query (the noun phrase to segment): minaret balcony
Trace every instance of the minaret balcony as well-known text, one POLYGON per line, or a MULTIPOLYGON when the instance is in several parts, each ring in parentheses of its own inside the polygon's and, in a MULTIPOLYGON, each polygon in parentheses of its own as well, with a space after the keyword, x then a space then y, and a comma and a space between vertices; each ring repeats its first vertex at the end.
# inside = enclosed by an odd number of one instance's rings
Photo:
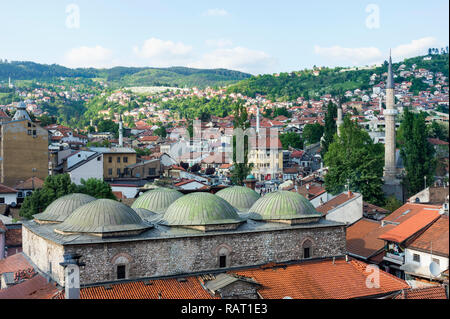
POLYGON ((395 109, 386 109, 383 111, 383 115, 397 115, 398 113, 399 112, 395 109))

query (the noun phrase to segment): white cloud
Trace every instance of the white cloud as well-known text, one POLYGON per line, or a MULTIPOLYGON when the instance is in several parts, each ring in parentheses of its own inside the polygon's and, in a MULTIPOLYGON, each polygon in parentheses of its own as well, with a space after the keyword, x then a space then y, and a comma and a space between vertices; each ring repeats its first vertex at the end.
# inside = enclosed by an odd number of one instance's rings
POLYGON ((221 48, 228 47, 232 46, 233 42, 231 40, 222 38, 220 39, 210 39, 205 41, 206 45, 212 47, 216 47, 221 48))
POLYGON ((275 64, 275 59, 263 51, 252 50, 244 47, 236 47, 232 48, 221 48, 205 54, 199 60, 192 63, 188 66, 196 68, 223 68, 256 74, 259 73, 269 72, 275 64))
POLYGON ((159 39, 155 38, 151 38, 146 40, 141 48, 134 46, 133 51, 137 57, 141 58, 146 60, 147 65, 158 66, 163 67, 186 63, 187 60, 191 57, 192 47, 179 42, 166 41, 159 39))
POLYGON ((224 9, 220 9, 214 8, 216 9, 210 9, 204 12, 203 15, 206 16, 224 16, 228 15, 228 12, 224 9))
POLYGON ((64 57, 64 65, 74 68, 79 67, 88 67, 103 68, 110 67, 117 62, 112 59, 112 51, 99 45, 94 47, 90 47, 84 46, 72 49, 67 52, 64 57))
MULTIPOLYGON (((387 59, 389 52, 382 52, 379 48, 373 47, 347 48, 339 46, 323 47, 316 45, 314 47, 314 52, 317 54, 325 57, 336 63, 347 63, 354 66, 367 64, 369 65, 381 63, 387 59)), ((398 45, 392 49, 392 59, 398 61, 407 58, 424 54, 426 54, 428 48, 436 44, 437 40, 432 37, 427 37, 411 41, 410 43, 398 45)))
POLYGON ((392 56, 397 59, 401 59, 427 54, 428 52, 428 48, 433 47, 437 42, 436 38, 430 37, 426 37, 421 39, 413 40, 407 44, 400 45, 392 49, 392 56))
POLYGON ((349 63, 353 65, 358 65, 372 62, 382 57, 382 53, 378 48, 374 47, 349 48, 345 48, 340 46, 326 47, 322 47, 315 45, 314 50, 316 54, 324 56, 338 62, 342 62, 349 63))

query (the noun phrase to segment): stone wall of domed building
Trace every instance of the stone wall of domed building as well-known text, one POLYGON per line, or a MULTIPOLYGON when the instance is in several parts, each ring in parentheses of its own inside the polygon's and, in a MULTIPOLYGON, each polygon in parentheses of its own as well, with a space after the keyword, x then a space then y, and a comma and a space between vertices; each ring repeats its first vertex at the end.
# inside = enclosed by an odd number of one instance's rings
POLYGON ((126 265, 127 279, 181 274, 219 269, 219 256, 226 255, 226 267, 233 267, 259 265, 271 262, 280 262, 303 259, 303 243, 307 240, 312 244, 311 257, 324 257, 341 255, 345 254, 346 243, 344 226, 306 229, 298 228, 271 231, 213 235, 205 234, 201 236, 169 239, 161 239, 93 244, 71 245, 59 245, 53 242, 32 234, 27 228, 23 228, 24 244, 23 250, 42 271, 47 272, 51 271, 52 279, 64 286, 64 269, 59 265, 65 252, 82 254, 82 260, 87 265, 80 270, 80 283, 84 284, 116 280, 117 270, 117 265, 126 265))

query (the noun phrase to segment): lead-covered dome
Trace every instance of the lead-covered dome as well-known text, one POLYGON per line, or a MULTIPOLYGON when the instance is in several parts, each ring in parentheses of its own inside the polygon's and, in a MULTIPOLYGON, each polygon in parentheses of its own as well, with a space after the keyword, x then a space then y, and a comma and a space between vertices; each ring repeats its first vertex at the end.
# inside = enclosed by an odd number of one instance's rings
POLYGON ((236 211, 228 202, 216 195, 209 193, 191 193, 180 198, 168 207, 160 223, 171 226, 180 226, 204 230, 215 230, 219 228, 222 229, 234 229, 240 225, 244 220, 240 218, 236 211))
POLYGON ((131 207, 134 209, 139 208, 143 208, 156 213, 164 213, 169 206, 178 199, 183 196, 183 194, 174 189, 164 188, 163 187, 148 191, 143 194, 137 198, 134 202, 131 207))
POLYGON ((54 201, 45 209, 43 213, 37 214, 33 216, 36 222, 41 223, 58 223, 62 222, 76 209, 88 203, 96 200, 96 198, 85 194, 77 193, 66 195, 59 198, 54 201))
POLYGON ((108 199, 99 199, 77 208, 63 223, 55 227, 55 231, 62 234, 83 233, 104 237, 110 236, 133 235, 141 232, 152 227, 150 224, 145 223, 135 211, 129 207, 119 202, 108 199))
POLYGON ((250 213, 249 218, 256 220, 262 220, 289 223, 292 224, 299 223, 316 222, 322 217, 321 213, 317 212, 311 203, 304 197, 296 192, 284 191, 277 191, 266 195, 257 200, 254 205, 250 208, 249 213, 250 213))
POLYGON ((227 201, 230 204, 239 212, 247 212, 252 206, 260 197, 260 195, 252 189, 247 187, 239 186, 234 186, 222 190, 216 193, 216 195, 227 201))

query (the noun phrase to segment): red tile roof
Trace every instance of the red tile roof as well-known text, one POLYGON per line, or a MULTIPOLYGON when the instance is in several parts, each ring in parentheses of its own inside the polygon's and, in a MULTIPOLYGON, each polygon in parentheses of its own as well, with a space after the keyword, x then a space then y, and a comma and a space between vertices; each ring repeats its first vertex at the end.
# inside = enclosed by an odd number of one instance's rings
POLYGON ((449 143, 445 141, 443 141, 437 138, 428 138, 428 142, 431 144, 436 145, 449 145, 449 143))
POLYGON ((321 205, 316 208, 317 211, 322 213, 325 215, 331 210, 337 207, 354 198, 356 194, 352 193, 348 194, 349 193, 342 193, 329 201, 321 205))
POLYGON ((381 223, 373 220, 363 218, 347 228, 346 235, 348 252, 365 258, 368 258, 375 255, 384 248, 385 242, 378 238, 380 235, 396 227, 394 225, 388 224, 381 228, 381 223))
MULTIPOLYGON (((109 290, 104 286, 88 287, 80 289, 80 299, 218 299, 210 295, 201 285, 197 277, 185 277, 186 281, 179 281, 176 279, 166 279, 146 281, 137 281, 125 283, 111 284, 109 290)), ((54 298, 59 299, 64 299, 65 294, 63 290, 54 298)))
POLYGON ((418 288, 414 288, 402 290, 402 292, 393 299, 448 299, 445 289, 443 286, 434 286, 432 287, 418 288))
POLYGON ((7 194, 5 193, 12 194, 17 193, 19 192, 15 189, 2 184, 0 184, 0 194, 7 194))
POLYGON ((14 188, 20 190, 28 190, 42 188, 44 183, 44 181, 36 177, 30 177, 30 178, 23 182, 18 183, 14 188))
POLYGON ((421 250, 429 252, 432 248, 433 254, 440 254, 449 257, 449 220, 448 216, 443 215, 435 222, 422 234, 415 239, 409 244, 408 248, 421 250))
POLYGON ((24 253, 18 253, 1 260, 0 261, 0 274, 8 272, 16 272, 23 269, 27 269, 32 267, 26 259, 23 254, 24 253))
POLYGON ((14 285, 6 289, 0 290, 0 299, 50 299, 57 294, 59 290, 54 283, 49 283, 45 278, 40 275, 37 275, 32 278, 25 281, 19 284, 14 285))
POLYGON ((391 221, 399 223, 401 223, 406 220, 410 218, 423 210, 429 211, 430 212, 434 210, 437 211, 441 209, 441 206, 422 204, 411 203, 407 203, 402 206, 384 218, 383 221, 391 221))
POLYGON ((261 268, 238 271, 232 271, 239 275, 252 278, 263 286, 258 292, 265 299, 281 299, 288 296, 294 299, 345 299, 370 296, 398 291, 399 290, 409 288, 409 285, 404 281, 392 275, 380 270, 380 288, 367 288, 366 283, 367 277, 372 274, 371 270, 366 272, 367 264, 356 260, 350 260, 347 262, 342 258, 335 260, 334 265, 332 260, 313 261, 282 267, 277 267, 261 269, 261 268))
POLYGON ((431 210, 422 210, 399 225, 379 236, 379 238, 388 241, 396 242, 397 243, 401 243, 428 226, 435 221, 440 217, 439 211, 431 210))

